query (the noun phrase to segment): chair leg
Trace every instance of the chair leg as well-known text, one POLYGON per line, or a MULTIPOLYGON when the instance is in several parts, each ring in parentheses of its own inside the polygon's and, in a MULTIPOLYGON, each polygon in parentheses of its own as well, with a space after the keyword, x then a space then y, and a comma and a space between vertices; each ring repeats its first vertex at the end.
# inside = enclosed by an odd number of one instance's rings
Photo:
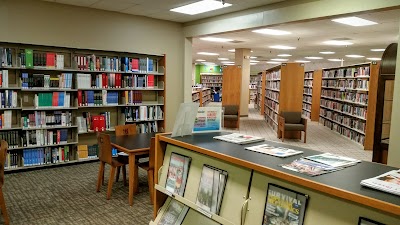
POLYGON ((100 162, 100 166, 99 170, 97 183, 96 192, 99 192, 100 190, 101 185, 104 181, 104 170, 105 164, 104 162, 100 162))
POLYGON ((124 186, 127 186, 126 171, 126 165, 123 165, 122 168, 123 182, 124 186))
POLYGON ((107 199, 108 201, 111 197, 111 194, 112 190, 113 182, 116 170, 116 167, 111 167, 109 180, 108 184, 107 193, 107 199))
POLYGON ((284 142, 285 133, 283 129, 282 132, 282 142, 284 142))
POLYGON ((116 182, 118 182, 120 174, 121 168, 122 167, 117 167, 116 178, 116 182))
POLYGON ((304 131, 304 143, 306 143, 306 135, 307 137, 306 133, 308 132, 304 131))
POLYGON ((146 172, 148 172, 148 185, 149 189, 150 197, 151 204, 153 204, 154 194, 154 170, 150 169, 146 172))
POLYGON ((139 174, 139 169, 137 164, 135 164, 136 169, 136 173, 134 174, 134 178, 136 182, 136 185, 135 190, 138 191, 139 183, 138 172, 139 174))
POLYGON ((2 188, 0 188, 0 206, 2 214, 3 214, 4 222, 5 225, 9 225, 9 218, 8 213, 6 207, 4 198, 2 188))

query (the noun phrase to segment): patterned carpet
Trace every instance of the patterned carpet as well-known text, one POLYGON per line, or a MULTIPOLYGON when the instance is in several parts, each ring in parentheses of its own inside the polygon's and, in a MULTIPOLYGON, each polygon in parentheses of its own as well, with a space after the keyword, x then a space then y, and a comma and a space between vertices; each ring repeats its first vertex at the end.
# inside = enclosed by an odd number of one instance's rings
MULTIPOLYGON (((139 192, 135 195, 133 208, 128 205, 128 188, 123 186, 122 175, 119 182, 114 183, 111 200, 106 200, 106 182, 99 193, 95 192, 99 163, 97 162, 83 164, 32 171, 5 175, 5 181, 4 192, 6 204, 12 225, 64 225, 77 224, 81 225, 94 224, 112 224, 147 225, 152 218, 152 205, 150 205, 150 201, 147 183, 147 175, 145 171, 140 170, 139 177, 139 192)), ((105 180, 108 181, 110 167, 106 166, 105 180)), ((0 224, 3 224, 3 219, 0 215, 0 224)))

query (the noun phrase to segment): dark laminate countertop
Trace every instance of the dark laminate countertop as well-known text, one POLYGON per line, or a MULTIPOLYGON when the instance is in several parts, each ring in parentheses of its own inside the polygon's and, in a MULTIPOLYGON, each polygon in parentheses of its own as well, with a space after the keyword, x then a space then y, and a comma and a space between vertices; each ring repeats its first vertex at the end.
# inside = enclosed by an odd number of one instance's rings
MULTIPOLYGON (((274 146, 281 146, 304 151, 303 156, 313 155, 323 153, 316 151, 270 141, 260 142, 244 145, 240 145, 221 141, 213 139, 214 136, 230 134, 226 132, 217 132, 213 133, 193 134, 192 136, 176 137, 172 139, 202 148, 231 157, 254 164, 253 169, 258 170, 262 167, 264 167, 305 179, 307 181, 313 182, 340 190, 338 197, 346 198, 339 194, 347 192, 356 197, 365 197, 370 198, 376 202, 375 200, 393 204, 398 213, 400 208, 400 196, 398 196, 372 189, 360 185, 361 180, 373 177, 398 168, 390 167, 385 165, 363 161, 354 166, 349 167, 342 170, 313 177, 282 168, 278 165, 289 163, 296 159, 301 157, 301 155, 297 155, 285 158, 281 158, 255 152, 243 149, 245 147, 259 145, 265 143, 274 146)), ((170 135, 165 136, 170 138, 170 135)))
POLYGON ((156 133, 142 133, 138 134, 122 136, 111 136, 111 143, 112 145, 116 145, 126 150, 126 151, 135 150, 141 150, 150 148, 150 144, 152 136, 154 138, 156 133))

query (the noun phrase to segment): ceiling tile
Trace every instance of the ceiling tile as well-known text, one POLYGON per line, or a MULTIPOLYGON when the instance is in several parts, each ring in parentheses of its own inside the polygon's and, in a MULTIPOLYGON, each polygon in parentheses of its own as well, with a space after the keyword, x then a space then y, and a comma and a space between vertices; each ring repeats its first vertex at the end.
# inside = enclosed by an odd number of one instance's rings
POLYGON ((100 0, 57 0, 54 2, 65 4, 79 6, 83 6, 87 7, 99 1, 100 0))
POLYGON ((101 9, 111 11, 120 11, 133 7, 138 4, 132 3, 130 3, 126 0, 122 1, 120 0, 113 2, 115 1, 106 0, 102 0, 100 1, 99 1, 90 6, 92 8, 101 9))

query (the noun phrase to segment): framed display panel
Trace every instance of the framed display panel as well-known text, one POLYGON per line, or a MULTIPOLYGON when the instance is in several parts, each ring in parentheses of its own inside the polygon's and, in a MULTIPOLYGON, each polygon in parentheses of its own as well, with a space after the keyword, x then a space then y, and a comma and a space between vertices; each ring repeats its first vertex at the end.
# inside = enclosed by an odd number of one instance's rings
POLYGON ((385 225, 385 224, 371 220, 367 218, 360 217, 359 220, 359 221, 358 225, 385 225))
MULTIPOLYGON (((187 181, 186 188, 182 201, 188 202, 189 206, 196 207, 192 210, 197 210, 198 207, 195 204, 197 197, 203 165, 207 164, 222 170, 227 171, 228 175, 219 215, 213 214, 211 217, 216 219, 219 223, 226 224, 240 224, 241 218, 240 213, 231 213, 234 212, 240 212, 246 199, 249 184, 251 175, 251 170, 242 167, 238 167, 232 164, 201 154, 191 151, 187 151, 186 149, 169 144, 166 147, 165 155, 159 176, 160 176, 157 189, 163 191, 163 188, 165 188, 170 158, 172 152, 187 156, 192 158, 187 181)), ((176 197, 179 201, 179 196, 175 196, 176 197)))

